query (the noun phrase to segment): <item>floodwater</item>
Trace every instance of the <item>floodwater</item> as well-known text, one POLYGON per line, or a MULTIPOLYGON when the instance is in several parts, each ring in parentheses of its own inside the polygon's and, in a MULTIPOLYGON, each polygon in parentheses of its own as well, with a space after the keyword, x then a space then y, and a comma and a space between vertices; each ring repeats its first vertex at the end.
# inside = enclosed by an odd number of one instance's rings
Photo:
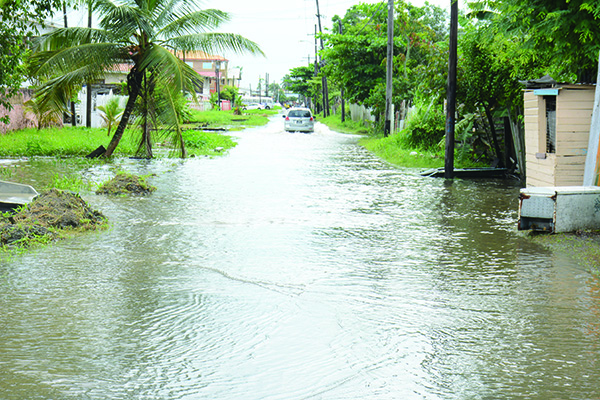
MULTIPOLYGON (((357 145, 357 137, 332 132, 318 123, 315 134, 283 133, 281 118, 275 118, 268 126, 239 132, 239 145, 223 158, 179 161, 121 161, 120 168, 139 174, 157 174, 150 180, 159 190, 147 198, 109 198, 88 194, 82 197, 110 218, 112 228, 0 260, 0 399, 576 399, 600 399, 600 282, 598 276, 566 255, 539 248, 516 230, 518 184, 504 181, 453 181, 421 177, 416 170, 392 168, 357 145)), ((19 162, 32 176, 56 173, 58 167, 44 160, 19 162)), ((112 173, 108 166, 80 167, 84 176, 100 179, 112 173)))

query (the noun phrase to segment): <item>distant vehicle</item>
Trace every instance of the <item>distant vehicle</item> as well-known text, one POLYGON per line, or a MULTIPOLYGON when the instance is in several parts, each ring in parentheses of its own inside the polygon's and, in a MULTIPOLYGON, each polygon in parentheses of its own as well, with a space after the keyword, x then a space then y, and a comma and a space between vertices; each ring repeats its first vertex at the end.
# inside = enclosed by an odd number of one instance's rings
POLYGON ((273 108, 274 108, 275 104, 276 103, 272 103, 266 102, 264 103, 262 103, 262 104, 264 108, 264 109, 269 110, 273 108))
POLYGON ((308 132, 314 132, 314 121, 316 120, 311 113, 310 109, 306 108, 290 108, 287 113, 287 115, 282 116, 285 118, 284 125, 284 129, 289 132, 297 131, 308 132))
POLYGON ((262 104, 258 103, 249 103, 248 105, 244 105, 243 108, 243 110, 250 110, 259 109, 261 110, 265 108, 262 104))

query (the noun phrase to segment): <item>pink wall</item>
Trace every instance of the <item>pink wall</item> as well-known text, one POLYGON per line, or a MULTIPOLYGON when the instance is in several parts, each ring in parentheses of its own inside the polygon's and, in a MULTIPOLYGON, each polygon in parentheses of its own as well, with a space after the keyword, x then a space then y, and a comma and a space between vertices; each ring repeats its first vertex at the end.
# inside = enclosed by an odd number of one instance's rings
POLYGON ((31 127, 35 127, 36 125, 35 117, 30 114, 24 115, 23 107, 22 104, 31 98, 31 91, 27 90, 23 90, 21 94, 14 97, 10 100, 13 106, 12 110, 8 112, 5 108, 0 106, 0 116, 4 116, 8 115, 10 119, 10 123, 8 125, 0 122, 0 134, 4 134, 9 131, 31 127))

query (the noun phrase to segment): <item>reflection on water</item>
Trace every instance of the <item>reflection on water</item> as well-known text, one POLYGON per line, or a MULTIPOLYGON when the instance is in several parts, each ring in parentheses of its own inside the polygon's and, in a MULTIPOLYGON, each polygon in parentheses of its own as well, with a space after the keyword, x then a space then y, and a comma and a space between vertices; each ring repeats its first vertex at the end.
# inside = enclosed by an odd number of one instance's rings
MULTIPOLYGON (((600 293, 598 278, 566 256, 541 249, 516 232, 518 186, 505 182, 446 181, 420 177, 415 170, 391 168, 356 145, 356 138, 331 132, 321 125, 313 135, 282 133, 279 118, 268 126, 240 133, 240 145, 224 158, 180 161, 123 161, 121 168, 144 174, 155 173, 152 182, 159 190, 148 198, 106 198, 90 194, 84 197, 113 221, 111 229, 3 260, 0 269, 0 398, 65 399, 385 399, 597 398, 600 375, 598 356, 600 293)), ((63 169, 48 160, 22 161, 23 175, 40 180, 63 169)), ((111 173, 109 166, 78 166, 88 176, 97 181, 111 173)))

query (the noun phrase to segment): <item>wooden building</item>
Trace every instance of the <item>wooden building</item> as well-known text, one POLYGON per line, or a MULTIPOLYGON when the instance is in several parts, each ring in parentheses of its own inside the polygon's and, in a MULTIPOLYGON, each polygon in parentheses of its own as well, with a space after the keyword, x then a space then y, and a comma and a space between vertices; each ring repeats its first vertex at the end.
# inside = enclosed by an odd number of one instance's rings
POLYGON ((542 78, 542 80, 528 82, 524 95, 525 144, 526 152, 526 187, 557 186, 581 186, 583 182, 584 169, 595 93, 595 85, 561 84, 542 78))

